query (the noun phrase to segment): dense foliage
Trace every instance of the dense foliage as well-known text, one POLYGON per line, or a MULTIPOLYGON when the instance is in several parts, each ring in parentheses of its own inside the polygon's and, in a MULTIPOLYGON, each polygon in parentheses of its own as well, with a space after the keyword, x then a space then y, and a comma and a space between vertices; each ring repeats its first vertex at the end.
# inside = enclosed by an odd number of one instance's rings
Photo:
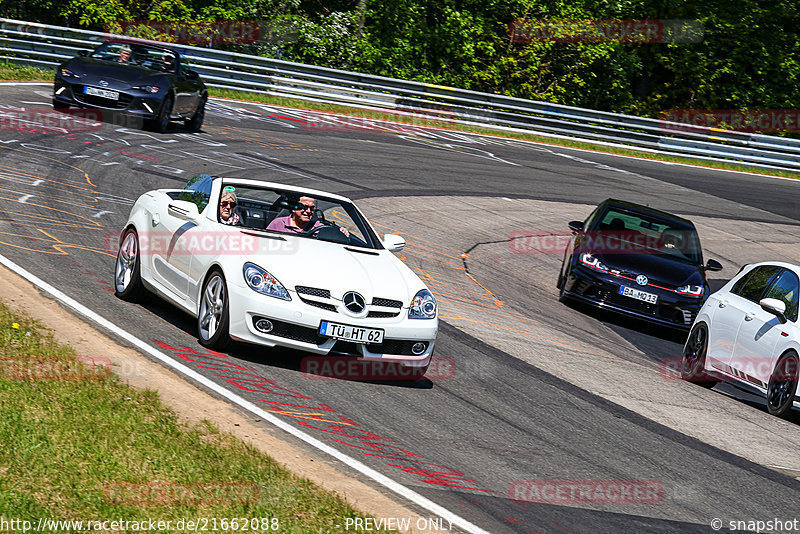
POLYGON ((800 3, 793 0, 559 0, 57 0, 2 0, 4 16, 99 30, 110 28, 122 20, 260 21, 271 29, 260 44, 229 45, 230 49, 319 65, 618 112, 653 115, 670 108, 735 109, 794 108, 800 101, 800 3), (702 24, 703 34, 696 42, 604 43, 511 42, 508 24, 517 19, 533 20, 638 19, 695 20, 702 24))

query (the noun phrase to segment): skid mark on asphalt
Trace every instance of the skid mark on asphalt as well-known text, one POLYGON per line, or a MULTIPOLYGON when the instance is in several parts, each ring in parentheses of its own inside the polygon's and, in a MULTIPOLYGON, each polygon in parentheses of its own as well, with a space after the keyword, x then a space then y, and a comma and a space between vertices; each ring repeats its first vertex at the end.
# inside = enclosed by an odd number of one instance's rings
POLYGON ((540 334, 524 328, 527 325, 538 331, 544 330, 546 326, 521 313, 505 308, 502 301, 495 296, 483 283, 469 273, 464 263, 468 255, 450 247, 439 245, 412 234, 401 232, 389 226, 373 223, 375 227, 383 230, 387 233, 402 235, 406 240, 404 261, 412 268, 435 295, 439 304, 439 314, 442 319, 479 324, 539 341, 543 343, 615 360, 620 360, 613 355, 552 336, 540 334), (477 312, 482 316, 490 316, 495 318, 495 322, 465 316, 464 312, 477 312), (509 321, 517 327, 503 324, 509 321))

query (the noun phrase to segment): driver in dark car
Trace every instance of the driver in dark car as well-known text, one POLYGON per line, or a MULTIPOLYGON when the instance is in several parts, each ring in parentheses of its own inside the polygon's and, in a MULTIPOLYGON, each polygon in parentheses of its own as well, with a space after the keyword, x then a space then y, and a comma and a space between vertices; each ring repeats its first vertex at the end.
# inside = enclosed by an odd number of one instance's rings
POLYGON ((131 63, 131 54, 132 50, 129 45, 123 45, 120 50, 118 62, 123 63, 131 63))
MULTIPOLYGON (((288 233, 307 233, 321 226, 321 222, 317 220, 312 224, 311 222, 315 207, 315 199, 307 196, 301 196, 298 200, 297 205, 298 209, 291 210, 290 214, 286 216, 276 218, 267 226, 266 230, 273 230, 288 233)), ((340 231, 349 238, 349 232, 346 228, 340 227, 340 231)))

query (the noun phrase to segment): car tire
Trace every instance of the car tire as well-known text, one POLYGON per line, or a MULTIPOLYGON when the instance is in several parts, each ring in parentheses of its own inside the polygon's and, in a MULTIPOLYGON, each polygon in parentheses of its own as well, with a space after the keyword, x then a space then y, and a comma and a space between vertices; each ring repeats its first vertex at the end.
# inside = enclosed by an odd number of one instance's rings
POLYGON ((158 133, 164 133, 168 130, 170 122, 170 117, 172 110, 174 101, 172 95, 168 94, 165 98, 159 111, 157 117, 150 122, 150 129, 158 133))
POLYGON ((52 105, 54 109, 67 109, 71 106, 69 104, 61 102, 55 99, 52 100, 52 105))
POLYGON ((214 269, 208 275, 201 292, 198 316, 197 320, 199 340, 203 346, 216 350, 223 350, 230 343, 229 330, 229 297, 224 276, 220 270, 214 269))
POLYGON ((563 276, 559 276, 558 286, 559 292, 558 300, 563 303, 566 303, 569 297, 566 292, 566 282, 569 272, 568 274, 568 270, 563 276))
POLYGON ((708 331, 707 326, 703 323, 699 323, 693 327, 685 343, 683 353, 680 364, 680 375, 683 380, 708 388, 712 387, 719 382, 705 372, 705 364, 708 345, 708 331))
POLYGON ((798 384, 798 358, 797 354, 790 352, 780 357, 770 378, 767 390, 767 406, 769 413, 778 417, 786 418, 791 411, 798 384))
POLYGON ((121 299, 130 302, 139 301, 147 293, 142 283, 140 272, 141 266, 140 249, 138 235, 134 228, 127 228, 123 234, 120 242, 115 269, 114 284, 115 295, 121 299))
POLYGON ((201 101, 191 118, 184 121, 184 124, 187 129, 192 132, 198 132, 201 130, 204 119, 205 112, 205 108, 207 97, 203 96, 201 101))

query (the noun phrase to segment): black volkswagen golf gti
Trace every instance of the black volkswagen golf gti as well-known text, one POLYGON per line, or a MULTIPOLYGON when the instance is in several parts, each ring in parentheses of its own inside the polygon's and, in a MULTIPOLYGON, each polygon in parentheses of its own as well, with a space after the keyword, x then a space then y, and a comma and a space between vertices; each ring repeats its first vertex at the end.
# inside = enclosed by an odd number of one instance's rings
POLYGON ((53 107, 57 109, 67 108, 71 106, 97 108, 113 113, 141 119, 146 127, 164 133, 171 120, 183 120, 187 128, 193 131, 199 131, 203 122, 207 97, 207 89, 197 73, 189 68, 179 53, 172 49, 148 42, 112 41, 105 42, 89 53, 84 52, 60 65, 56 70, 54 84, 53 107))
POLYGON ((572 221, 568 227, 574 232, 565 253, 558 281, 561 302, 570 298, 661 325, 681 330, 688 330, 710 292, 705 271, 719 271, 723 266, 712 258, 704 265, 699 238, 692 222, 668 213, 630 202, 608 199, 600 204, 584 222, 572 221))

